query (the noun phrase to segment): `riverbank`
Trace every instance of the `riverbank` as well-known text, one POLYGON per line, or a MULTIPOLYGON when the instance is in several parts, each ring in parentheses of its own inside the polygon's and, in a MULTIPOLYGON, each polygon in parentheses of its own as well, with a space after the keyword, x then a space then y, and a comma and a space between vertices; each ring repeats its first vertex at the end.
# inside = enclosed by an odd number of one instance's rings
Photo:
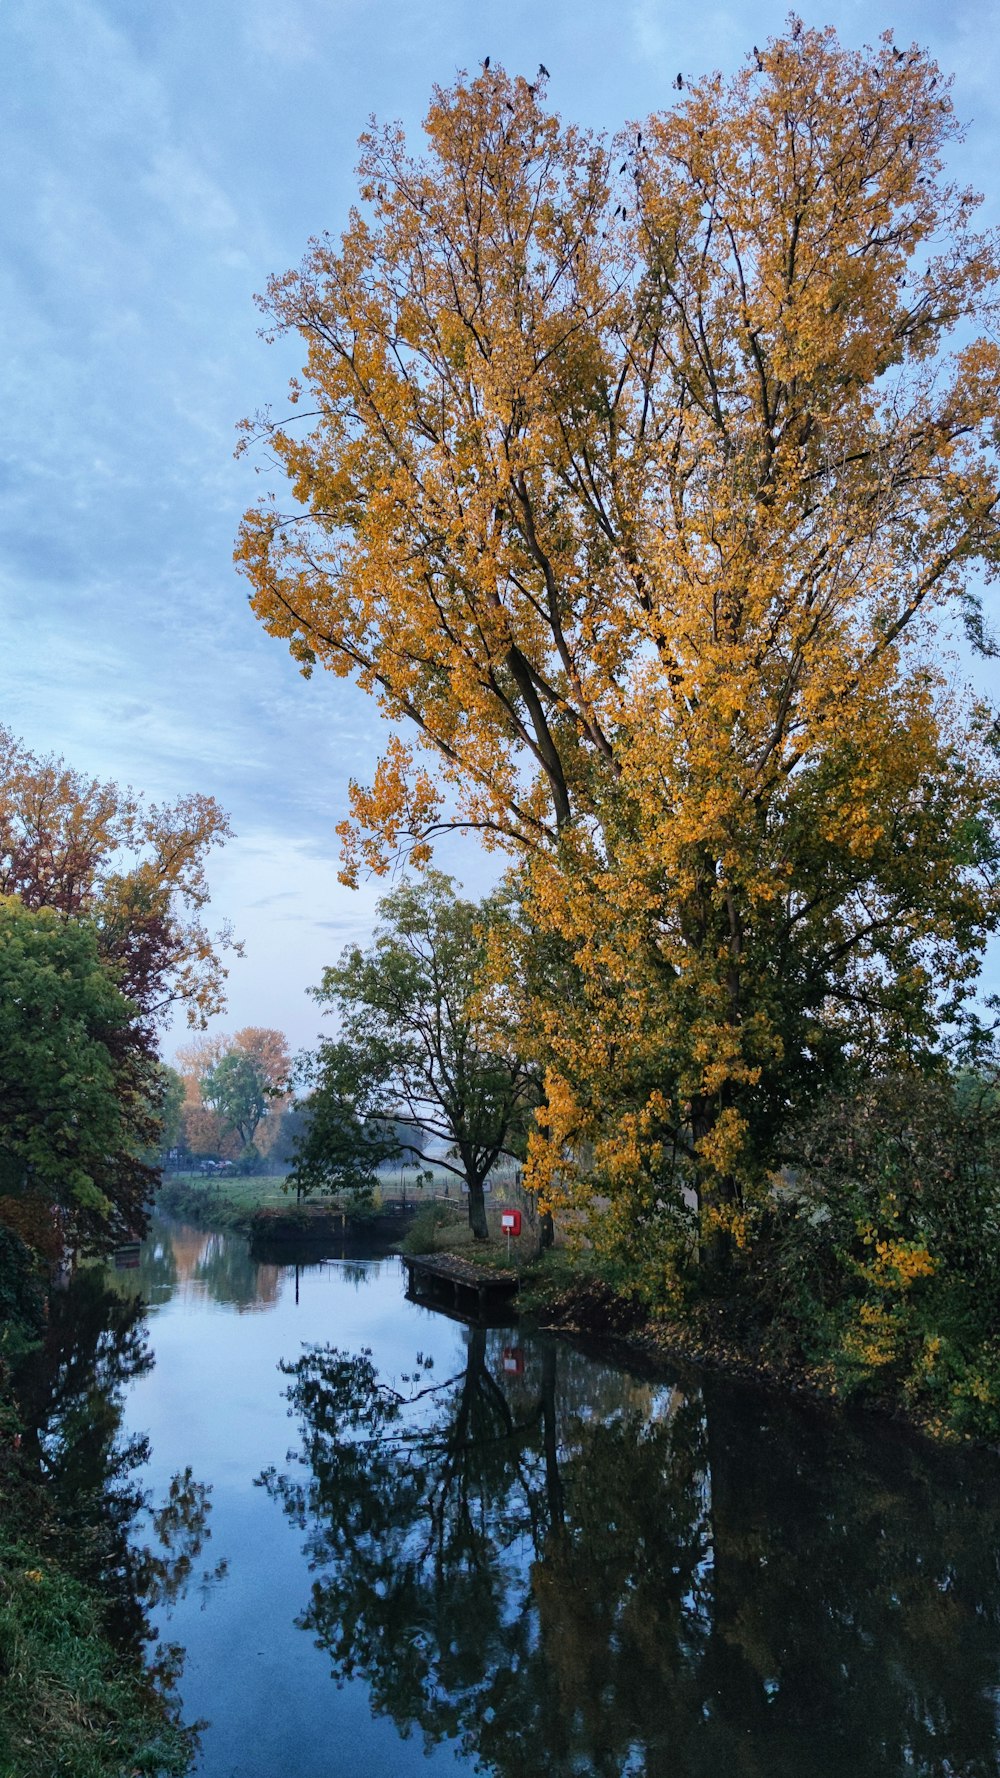
MULTIPOLYGON (((168 1669, 148 1670, 144 1640, 114 1635, 115 1601, 100 1564, 85 1573, 86 1557, 98 1547, 101 1495, 81 1487, 78 1469, 67 1515, 52 1491, 59 1460, 21 1409, 18 1383, 28 1365, 42 1371, 52 1332, 52 1316, 34 1282, 30 1257, 7 1231, 3 1258, 20 1264, 20 1307, 6 1291, 0 1321, 0 1774, 8 1778, 123 1778, 124 1773, 177 1778, 191 1769, 196 1736, 182 1727, 168 1669)), ((54 1421, 46 1429, 60 1442, 54 1421)))
POLYGON ((326 1201, 296 1205, 279 1192, 279 1204, 267 1203, 267 1191, 278 1182, 261 1180, 214 1182, 166 1181, 157 1202, 167 1213, 208 1228, 244 1233, 261 1255, 279 1260, 297 1246, 305 1259, 325 1242, 377 1237, 409 1254, 446 1254, 505 1271, 513 1262, 520 1276, 518 1315, 535 1328, 583 1340, 623 1361, 656 1367, 693 1366, 833 1405, 855 1407, 907 1426, 940 1443, 965 1443, 996 1450, 996 1413, 989 1381, 957 1341, 951 1344, 931 1334, 894 1350, 890 1340, 868 1337, 847 1366, 834 1364, 826 1351, 809 1352, 791 1324, 771 1321, 740 1278, 726 1297, 693 1295, 682 1317, 659 1310, 589 1249, 558 1245, 538 1251, 538 1230, 525 1223, 523 1237, 509 1247, 499 1228, 499 1208, 491 1214, 491 1240, 476 1242, 462 1215, 461 1201, 423 1203, 412 1221, 379 1215, 376 1206, 343 1209, 326 1201))
POLYGON ((384 1203, 377 1200, 344 1205, 327 1198, 297 1203, 294 1196, 281 1190, 282 1177, 201 1181, 177 1175, 164 1180, 156 1196, 156 1211, 207 1230, 245 1235, 258 1256, 312 1249, 346 1241, 378 1240, 390 1244, 401 1240, 417 1208, 394 1200, 384 1203))
POLYGON ((207 1228, 247 1234, 255 1213, 261 1210, 287 1208, 294 1202, 283 1190, 284 1176, 222 1176, 209 1179, 188 1174, 164 1175, 156 1192, 155 1208, 165 1214, 207 1228))
POLYGON ((97 1590, 75 1577, 38 1534, 37 1494, 9 1473, 0 1492, 0 1769, 5 1778, 121 1778, 123 1773, 179 1777, 192 1769, 192 1739, 139 1661, 129 1663, 107 1635, 105 1604, 97 1590), (31 1530, 11 1528, 31 1520, 31 1530))
MULTIPOLYGON (((794 1396, 891 1422, 938 1445, 967 1445, 996 1453, 997 1441, 949 1420, 939 1392, 917 1396, 900 1373, 883 1364, 853 1378, 853 1387, 845 1388, 831 1365, 776 1340, 769 1346, 766 1328, 755 1327, 749 1337, 739 1302, 708 1298, 694 1305, 687 1321, 651 1312, 638 1294, 623 1289, 584 1254, 558 1249, 540 1253, 522 1268, 518 1306, 520 1318, 532 1328, 581 1342, 587 1349, 658 1374, 680 1370, 715 1374, 754 1384, 773 1394, 794 1396)), ((504 1264, 499 1253, 484 1263, 504 1264)), ((960 1390, 951 1384, 953 1398, 960 1390)))
MULTIPOLYGON (((997 1440, 963 1423, 953 1410, 963 1407, 969 1386, 945 1373, 939 1382, 928 1365, 918 1393, 901 1368, 880 1362, 857 1370, 846 1380, 825 1357, 813 1358, 753 1313, 738 1288, 727 1298, 706 1296, 692 1301, 685 1319, 653 1310, 638 1290, 629 1288, 589 1250, 557 1245, 514 1260, 520 1281, 516 1303, 519 1322, 535 1331, 567 1337, 591 1352, 655 1375, 681 1371, 710 1373, 750 1383, 774 1393, 808 1399, 836 1408, 857 1410, 908 1429, 939 1444, 965 1444, 996 1452, 997 1440)), ((430 1240, 405 1243, 406 1250, 475 1261, 478 1267, 506 1271, 512 1263, 506 1244, 499 1236, 486 1243, 473 1242, 469 1230, 453 1226, 436 1230, 430 1240)))

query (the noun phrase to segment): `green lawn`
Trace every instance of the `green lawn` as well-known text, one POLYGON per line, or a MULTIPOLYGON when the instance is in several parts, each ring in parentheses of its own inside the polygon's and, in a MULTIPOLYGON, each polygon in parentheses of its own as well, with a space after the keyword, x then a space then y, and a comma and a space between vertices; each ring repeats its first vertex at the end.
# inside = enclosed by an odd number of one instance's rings
POLYGON ((204 1192, 207 1198, 214 1199, 232 1209, 249 1212, 267 1206, 285 1206, 294 1201, 294 1195, 283 1191, 284 1175, 239 1176, 234 1174, 206 1175, 199 1172, 173 1172, 164 1175, 164 1184, 176 1181, 204 1192))
MULTIPOLYGON (((232 1210, 249 1213, 259 1208, 287 1206, 295 1201, 294 1191, 284 1192, 285 1175, 259 1175, 246 1177, 233 1174, 208 1175, 194 1171, 164 1174, 164 1184, 176 1181, 198 1189, 232 1210)), ((444 1168, 431 1164, 418 1170, 420 1174, 431 1173, 431 1182, 425 1185, 415 1169, 388 1168, 380 1175, 379 1190, 383 1199, 404 1197, 420 1202, 446 1193, 456 1204, 463 1201, 459 1181, 444 1168)), ((504 1201, 505 1180, 501 1179, 495 1183, 491 1197, 497 1203, 504 1201)))

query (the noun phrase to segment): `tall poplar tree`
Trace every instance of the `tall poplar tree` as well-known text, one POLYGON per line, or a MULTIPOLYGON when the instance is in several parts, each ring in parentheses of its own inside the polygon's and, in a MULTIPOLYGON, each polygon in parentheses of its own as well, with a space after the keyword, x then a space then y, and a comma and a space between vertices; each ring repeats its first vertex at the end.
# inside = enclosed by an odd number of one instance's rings
POLYGON ((340 242, 314 240, 301 270, 273 279, 264 304, 276 333, 299 332, 308 354, 288 419, 252 426, 287 473, 294 499, 248 512, 238 550, 258 616, 303 665, 355 676, 400 726, 343 827, 348 878, 408 843, 420 860, 440 825, 466 826, 514 856, 529 919, 561 952, 575 991, 565 1000, 524 967, 523 1021, 547 1067, 547 1126, 535 1143, 535 1179, 553 1189, 585 1152, 625 1216, 662 1188, 668 1156, 687 1155, 706 1248, 725 1230, 743 1239, 744 1193, 774 1157, 783 1118, 845 1053, 927 1044, 969 988, 986 930, 996 921, 996 773, 989 714, 941 671, 935 632, 954 613, 985 638, 969 575, 997 561, 997 247, 974 227, 976 196, 948 182, 944 156, 960 134, 946 81, 924 51, 883 39, 860 53, 794 19, 730 79, 681 80, 672 106, 609 141, 562 122, 546 105, 546 87, 491 67, 433 95, 421 158, 395 124, 362 137, 359 201, 340 242))

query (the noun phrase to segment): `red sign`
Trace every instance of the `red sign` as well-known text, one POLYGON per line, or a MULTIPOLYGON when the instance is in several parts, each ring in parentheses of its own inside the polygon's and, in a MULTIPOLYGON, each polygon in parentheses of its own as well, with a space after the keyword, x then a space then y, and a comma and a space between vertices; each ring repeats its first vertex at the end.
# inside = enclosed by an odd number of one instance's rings
POLYGON ((521 1211, 512 1209, 508 1209, 501 1212, 501 1230, 511 1236, 521 1236, 521 1211))

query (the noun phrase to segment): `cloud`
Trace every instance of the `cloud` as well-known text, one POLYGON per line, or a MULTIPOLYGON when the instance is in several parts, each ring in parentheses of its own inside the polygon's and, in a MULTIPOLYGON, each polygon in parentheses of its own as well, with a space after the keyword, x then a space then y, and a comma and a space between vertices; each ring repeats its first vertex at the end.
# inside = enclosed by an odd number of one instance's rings
POLYGON ((315 36, 307 24, 301 6, 294 0, 253 0, 247 15, 245 27, 246 40, 252 54, 268 60, 276 59, 285 66, 296 66, 305 62, 315 55, 317 47, 315 36))
POLYGON ((151 169, 142 181, 143 188, 163 206, 174 226, 194 234, 213 236, 234 233, 239 225, 237 211, 226 195, 198 164, 187 150, 173 143, 161 147, 154 155, 151 169))

